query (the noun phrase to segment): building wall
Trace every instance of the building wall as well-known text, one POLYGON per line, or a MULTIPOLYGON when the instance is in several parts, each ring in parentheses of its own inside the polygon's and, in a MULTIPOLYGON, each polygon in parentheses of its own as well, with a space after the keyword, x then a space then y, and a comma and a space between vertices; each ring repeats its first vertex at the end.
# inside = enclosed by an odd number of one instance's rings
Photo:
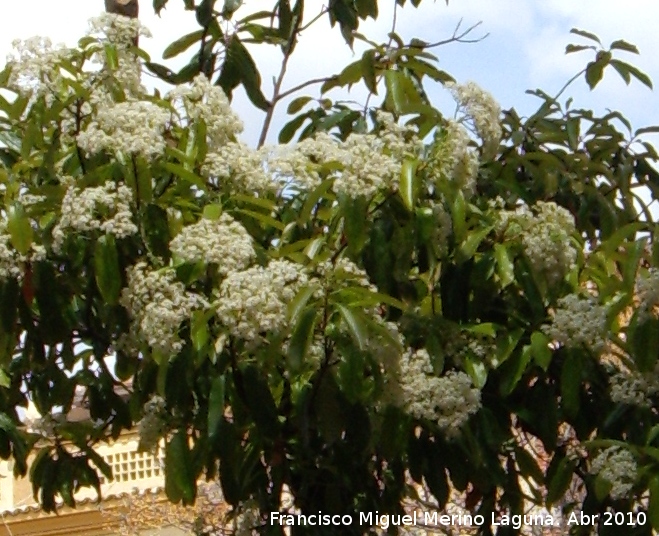
MULTIPOLYGON (((106 527, 111 523, 113 509, 119 514, 122 508, 130 507, 130 500, 125 500, 133 496, 148 494, 163 496, 162 489, 164 485, 164 468, 163 449, 156 454, 138 452, 138 439, 136 435, 128 433, 112 444, 101 445, 96 449, 113 470, 113 480, 108 480, 101 476, 101 487, 103 502, 98 506, 96 490, 89 488, 84 488, 75 495, 78 506, 75 510, 65 507, 60 508, 58 515, 44 513, 33 498, 32 487, 28 477, 14 479, 12 461, 0 461, 0 536, 38 535, 110 535, 114 532, 106 527), (101 511, 100 505, 105 510, 105 514, 101 511)), ((145 532, 145 534, 159 534, 165 536, 177 536, 185 533, 170 526, 156 531, 145 532)))

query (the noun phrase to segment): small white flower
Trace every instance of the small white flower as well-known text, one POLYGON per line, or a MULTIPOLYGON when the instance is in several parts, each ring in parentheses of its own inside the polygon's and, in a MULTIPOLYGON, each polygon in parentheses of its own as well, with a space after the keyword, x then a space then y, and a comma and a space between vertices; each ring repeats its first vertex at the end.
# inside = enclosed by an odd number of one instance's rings
POLYGON ((452 371, 441 377, 435 376, 428 352, 423 349, 412 352, 410 349, 402 356, 400 368, 400 383, 403 407, 412 415, 417 418, 436 422, 449 436, 457 435, 470 416, 476 413, 481 407, 480 391, 472 386, 471 379, 465 373, 452 371))
POLYGON ((170 249, 174 255, 187 262, 201 262, 217 264, 219 273, 224 276, 232 272, 239 271, 245 269, 255 256, 252 238, 243 226, 224 212, 217 221, 203 218, 195 224, 187 226, 170 242, 170 249))
POLYGON ((255 342, 262 332, 281 332, 286 326, 288 305, 302 286, 308 282, 308 278, 301 265, 284 260, 274 260, 266 267, 256 266, 243 271, 230 272, 221 285, 217 309, 218 315, 223 324, 228 328, 231 334, 246 341, 255 342))
POLYGON ((551 324, 542 326, 543 330, 549 337, 567 347, 571 348, 586 347, 598 354, 604 350, 606 344, 607 310, 605 306, 600 305, 591 297, 582 297, 576 294, 571 294, 559 299, 551 324))
POLYGON ((138 229, 132 218, 132 191, 124 184, 117 184, 109 180, 103 186, 80 189, 74 185, 70 185, 62 201, 62 214, 59 222, 53 230, 53 247, 54 251, 60 251, 68 231, 83 232, 98 231, 113 235, 118 238, 122 238, 136 234, 138 229))
POLYGON ((634 457, 630 451, 614 446, 608 448, 597 455, 591 464, 590 473, 598 475, 612 485, 610 493, 611 498, 615 500, 628 498, 635 482, 637 470, 637 465, 634 457))
POLYGON ((447 85, 465 115, 467 120, 472 125, 474 132, 483 140, 483 153, 485 158, 491 158, 496 152, 502 135, 502 131, 499 118, 501 113, 500 107, 491 94, 481 88, 475 82, 468 82, 464 84, 457 84, 451 83, 447 85))
POLYGON ((127 155, 140 155, 149 160, 162 154, 165 148, 165 140, 163 134, 171 115, 167 110, 151 102, 139 101, 128 101, 123 103, 109 104, 98 109, 93 121, 77 137, 78 145, 88 154, 96 154, 102 152, 119 153, 127 155))

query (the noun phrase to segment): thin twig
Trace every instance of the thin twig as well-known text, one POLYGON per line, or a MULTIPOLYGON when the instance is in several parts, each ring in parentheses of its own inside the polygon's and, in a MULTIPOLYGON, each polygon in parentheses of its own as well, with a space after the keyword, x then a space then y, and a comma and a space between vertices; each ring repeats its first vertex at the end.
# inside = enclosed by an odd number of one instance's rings
POLYGON ((281 100, 307 86, 319 83, 323 83, 337 79, 338 78, 337 74, 329 77, 319 78, 309 80, 280 93, 277 95, 276 100, 273 96, 273 102, 277 102, 281 100))
POLYGON ((465 39, 466 36, 482 24, 482 20, 467 29, 460 34, 458 32, 462 23, 463 19, 460 19, 451 37, 447 39, 432 43, 422 45, 421 48, 434 48, 455 42, 464 43, 476 43, 485 39, 489 36, 489 32, 483 36, 476 39, 465 39))

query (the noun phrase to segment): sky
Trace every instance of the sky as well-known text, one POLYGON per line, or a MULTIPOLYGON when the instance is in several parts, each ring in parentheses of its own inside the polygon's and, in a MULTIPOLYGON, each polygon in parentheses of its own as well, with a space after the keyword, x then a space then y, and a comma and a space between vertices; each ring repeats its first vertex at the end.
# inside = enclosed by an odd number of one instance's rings
MULTIPOLYGON (((652 77, 658 87, 654 92, 635 81, 628 87, 613 70, 606 72, 603 81, 592 93, 581 78, 564 95, 575 97, 574 106, 602 111, 606 109, 619 110, 631 121, 634 128, 659 124, 659 55, 659 35, 656 31, 656 22, 659 18, 659 3, 655 0, 512 0, 450 0, 448 7, 444 0, 423 0, 419 8, 398 9, 397 31, 406 42, 414 36, 430 42, 447 39, 462 19, 462 29, 481 22, 470 37, 488 36, 478 43, 466 44, 453 43, 434 50, 439 57, 439 66, 461 82, 473 80, 492 93, 504 109, 515 107, 523 116, 532 113, 539 103, 538 99, 525 94, 526 89, 540 88, 554 95, 571 76, 580 70, 591 58, 589 51, 565 56, 564 51, 567 43, 590 44, 569 32, 574 26, 598 34, 605 45, 621 38, 637 45, 642 54, 619 53, 619 58, 633 63, 652 77)), ((87 20, 104 10, 103 0, 0 0, 0 66, 11 49, 11 41, 38 35, 72 46, 87 29, 87 20)), ((284 90, 308 79, 338 73, 347 64, 361 57, 360 48, 351 51, 342 40, 337 29, 332 29, 324 18, 303 35, 291 62, 283 86, 284 90)), ((198 28, 193 12, 183 11, 183 0, 170 0, 159 18, 153 12, 151 0, 142 0, 140 18, 153 34, 153 39, 142 39, 140 43, 151 55, 152 60, 176 69, 185 64, 185 57, 161 61, 162 51, 171 41, 198 28)), ((263 89, 267 98, 272 92, 272 76, 278 71, 282 55, 277 47, 260 46, 252 51, 263 76, 263 89)), ((245 123, 244 142, 256 144, 264 115, 254 109, 242 93, 236 92, 233 105, 245 123)), ((376 41, 384 41, 391 27, 394 0, 380 0, 380 16, 377 22, 362 23, 359 30, 376 41)), ((275 114, 268 140, 272 142, 287 119, 285 101, 275 114)), ((446 91, 436 84, 428 93, 448 113, 450 100, 446 91)), ((273 0, 244 0, 244 10, 260 10, 272 5, 273 0)), ((349 95, 330 94, 334 97, 363 101, 366 92, 354 89, 349 95)), ((323 1, 307 1, 307 16, 322 7, 323 1)), ((318 97, 316 88, 299 93, 318 97)))

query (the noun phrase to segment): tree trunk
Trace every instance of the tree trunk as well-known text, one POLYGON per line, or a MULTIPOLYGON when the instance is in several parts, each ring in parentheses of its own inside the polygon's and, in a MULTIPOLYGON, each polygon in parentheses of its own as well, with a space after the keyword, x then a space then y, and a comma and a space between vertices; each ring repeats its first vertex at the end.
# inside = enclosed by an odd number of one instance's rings
POLYGON ((138 0, 105 0, 105 10, 109 13, 113 13, 133 18, 138 18, 139 10, 138 0))

